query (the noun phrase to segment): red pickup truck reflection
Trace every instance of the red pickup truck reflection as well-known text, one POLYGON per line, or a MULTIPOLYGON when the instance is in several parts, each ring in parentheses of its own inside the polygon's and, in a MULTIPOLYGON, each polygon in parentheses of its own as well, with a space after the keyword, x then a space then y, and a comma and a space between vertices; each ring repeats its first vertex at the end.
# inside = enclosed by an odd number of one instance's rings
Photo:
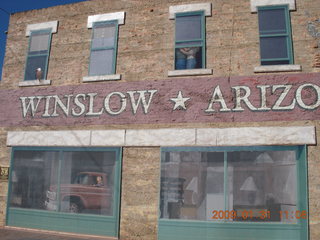
POLYGON ((52 185, 47 192, 47 199, 45 205, 47 210, 56 211, 68 212, 73 213, 78 213, 82 212, 87 213, 103 214, 110 213, 111 204, 112 198, 112 194, 107 184, 107 176, 105 173, 93 172, 80 172, 75 178, 71 184, 60 184, 60 197, 58 198, 57 190, 57 185, 52 185), (60 199, 60 205, 58 204, 60 199))

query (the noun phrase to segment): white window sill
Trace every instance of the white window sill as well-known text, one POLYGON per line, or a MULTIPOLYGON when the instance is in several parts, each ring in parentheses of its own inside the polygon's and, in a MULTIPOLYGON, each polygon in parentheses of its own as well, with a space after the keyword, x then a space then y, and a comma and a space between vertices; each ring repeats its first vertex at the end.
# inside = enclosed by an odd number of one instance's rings
POLYGON ((51 80, 26 80, 24 81, 20 81, 19 83, 19 87, 37 86, 51 85, 51 80))
POLYGON ((176 70, 168 71, 168 75, 169 77, 176 76, 186 76, 203 75, 211 75, 213 71, 211 70, 213 69, 188 69, 184 70, 176 70))
POLYGON ((93 76, 87 76, 83 77, 83 82, 91 82, 106 81, 119 80, 121 79, 121 75, 119 74, 112 74, 114 75, 109 75, 93 76))
POLYGON ((292 65, 273 65, 259 66, 254 68, 254 72, 257 73, 274 72, 288 72, 297 71, 301 71, 302 69, 301 65, 294 65, 290 64, 292 65))

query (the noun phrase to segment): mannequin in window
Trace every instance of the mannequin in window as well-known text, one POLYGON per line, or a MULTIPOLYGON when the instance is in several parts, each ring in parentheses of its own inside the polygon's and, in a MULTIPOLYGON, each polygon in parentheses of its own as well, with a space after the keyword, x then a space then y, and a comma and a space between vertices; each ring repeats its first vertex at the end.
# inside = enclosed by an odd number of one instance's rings
POLYGON ((101 176, 97 176, 96 179, 96 184, 94 186, 98 187, 102 187, 104 185, 102 179, 102 177, 101 176))
POLYGON ((187 56, 183 53, 181 47, 180 49, 176 49, 176 57, 175 55, 176 61, 175 59, 176 63, 176 68, 174 69, 179 70, 186 69, 186 66, 187 56))
POLYGON ((195 68, 197 63, 196 56, 197 52, 199 51, 199 47, 188 47, 184 48, 181 48, 180 50, 186 57, 187 58, 186 63, 186 69, 193 69, 195 68))

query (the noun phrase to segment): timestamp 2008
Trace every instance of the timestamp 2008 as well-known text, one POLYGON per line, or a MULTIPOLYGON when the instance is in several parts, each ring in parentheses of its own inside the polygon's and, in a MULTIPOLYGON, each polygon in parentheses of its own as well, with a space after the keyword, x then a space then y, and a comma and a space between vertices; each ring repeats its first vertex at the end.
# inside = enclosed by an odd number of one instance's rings
POLYGON ((254 210, 244 210, 242 209, 241 211, 231 210, 216 210, 212 211, 212 215, 211 219, 217 220, 236 219, 240 220, 255 219, 266 220, 271 219, 275 217, 281 220, 284 219, 288 220, 291 219, 307 219, 307 211, 305 210, 299 211, 301 210, 291 211, 282 211, 272 212, 272 213, 268 210, 252 211, 254 210))

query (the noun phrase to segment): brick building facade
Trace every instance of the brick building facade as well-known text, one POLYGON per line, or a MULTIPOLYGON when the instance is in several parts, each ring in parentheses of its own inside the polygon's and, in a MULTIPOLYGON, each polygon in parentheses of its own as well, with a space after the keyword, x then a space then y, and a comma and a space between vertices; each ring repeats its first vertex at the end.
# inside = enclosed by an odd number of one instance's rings
POLYGON ((261 239, 320 239, 320 170, 318 138, 319 132, 320 80, 319 56, 320 0, 273 0, 267 1, 245 0, 186 1, 176 0, 158 1, 95 0, 85 2, 11 14, 2 79, 0 83, 0 165, 3 171, 10 167, 10 178, 1 180, 0 207, 0 225, 108 236, 118 239, 261 239), (107 189, 79 190, 82 194, 67 196, 66 192, 72 192, 70 185, 80 185, 83 178, 87 179, 102 171, 107 189), (104 199, 94 208, 83 192, 98 192, 104 199), (183 48, 194 49, 196 53, 182 55, 178 52, 183 48), (195 66, 187 68, 190 58, 196 62, 195 66), (184 62, 182 67, 177 63, 181 56, 184 62), (50 200, 58 202, 54 208, 50 200))

